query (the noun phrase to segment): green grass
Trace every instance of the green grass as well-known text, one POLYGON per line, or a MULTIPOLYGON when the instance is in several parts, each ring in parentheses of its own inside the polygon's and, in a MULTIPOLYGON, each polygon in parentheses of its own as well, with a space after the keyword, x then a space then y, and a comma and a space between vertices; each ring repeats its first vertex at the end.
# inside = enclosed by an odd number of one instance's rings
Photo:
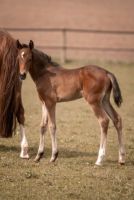
MULTIPOLYGON (((39 127, 41 116, 41 106, 33 83, 30 77, 23 83, 23 98, 26 114, 26 131, 30 149, 29 147, 30 160, 22 160, 19 158, 20 148, 20 141, 18 133, 11 139, 0 139, 0 200, 22 200, 26 199, 39 200, 70 200, 74 199, 87 200, 116 200, 120 199, 125 200, 134 200, 134 180, 133 176, 134 164, 134 130, 133 126, 134 112, 134 67, 132 64, 114 63, 95 63, 100 64, 115 74, 120 84, 122 91, 124 102, 121 109, 117 109, 123 119, 123 130, 125 135, 126 151, 126 165, 122 166, 118 165, 118 149, 117 134, 111 122, 110 125, 107 146, 107 155, 103 166, 94 168, 94 164, 96 160, 99 146, 99 126, 95 117, 88 105, 83 99, 71 102, 58 104, 57 107, 57 126, 59 154, 58 160, 54 163, 49 163, 51 152, 51 143, 49 133, 46 135, 45 150, 45 155, 39 164, 33 161, 37 151, 39 142, 39 127)), ((68 63, 65 67, 75 67, 82 65, 77 63, 68 63)))

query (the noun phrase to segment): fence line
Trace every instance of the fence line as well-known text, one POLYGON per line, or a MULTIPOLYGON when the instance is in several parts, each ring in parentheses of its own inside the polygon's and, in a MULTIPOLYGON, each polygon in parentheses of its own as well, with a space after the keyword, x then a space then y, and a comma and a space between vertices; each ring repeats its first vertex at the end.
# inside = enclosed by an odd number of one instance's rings
POLYGON ((81 32, 85 33, 83 32, 91 33, 106 34, 121 34, 134 35, 134 31, 130 30, 122 31, 124 30, 108 30, 92 29, 81 29, 65 28, 4 28, 5 30, 10 31, 17 31, 15 32, 19 31, 18 32, 22 31, 27 32, 33 31, 34 32, 47 32, 45 31, 52 32, 81 32))
POLYGON ((123 52, 125 51, 130 52, 134 52, 134 48, 120 48, 96 47, 84 47, 68 46, 67 43, 67 34, 68 32, 83 33, 87 33, 104 34, 121 35, 134 35, 134 31, 128 30, 124 31, 120 30, 108 30, 90 29, 82 29, 64 28, 4 28, 5 30, 13 32, 61 32, 62 34, 62 45, 60 46, 45 46, 45 47, 42 45, 37 47, 43 49, 43 48, 52 49, 61 49, 62 51, 62 55, 61 59, 63 63, 66 61, 67 57, 67 49, 76 50, 84 50, 101 51, 114 51, 123 52))
MULTIPOLYGON (((101 47, 81 47, 67 46, 66 49, 75 50, 83 50, 88 51, 86 50, 97 51, 112 51, 119 52, 117 51, 122 52, 126 51, 129 52, 134 52, 134 48, 113 48, 103 47, 105 48, 101 47)), ((42 46, 38 45, 37 48, 44 49, 60 49, 64 47, 61 46, 46 46, 40 45, 42 46)))

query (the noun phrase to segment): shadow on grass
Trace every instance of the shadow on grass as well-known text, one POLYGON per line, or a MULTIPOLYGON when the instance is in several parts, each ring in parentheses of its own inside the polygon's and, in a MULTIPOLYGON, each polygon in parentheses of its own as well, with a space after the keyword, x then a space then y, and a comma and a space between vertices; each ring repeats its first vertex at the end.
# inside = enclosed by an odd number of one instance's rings
POLYGON ((20 147, 16 146, 10 146, 0 145, 0 152, 18 152, 20 149, 20 147))
POLYGON ((86 152, 77 150, 76 152, 76 150, 68 149, 60 148, 60 157, 65 158, 69 158, 84 157, 92 157, 97 156, 97 153, 93 152, 86 152))
MULTIPOLYGON (((88 152, 76 150, 63 148, 59 148, 59 158, 68 158, 66 159, 74 158, 91 157, 95 159, 96 157, 97 159, 97 151, 95 152, 88 151, 90 152, 88 152)), ((12 146, 0 145, 0 152, 6 153, 10 152, 11 154, 17 152, 15 153, 20 153, 20 146, 12 146)), ((38 148, 39 147, 29 147, 29 151, 30 159, 32 159, 36 156, 38 148)), ((46 147, 45 150, 43 157, 44 158, 50 158, 51 156, 51 148, 46 147)), ((118 157, 117 160, 106 159, 104 163, 105 163, 106 166, 110 164, 111 165, 116 165, 118 162, 118 157)), ((134 161, 132 160, 127 160, 127 162, 123 165, 118 164, 118 166, 134 166, 134 161)))
MULTIPOLYGON (((97 156, 97 153, 93 152, 87 152, 76 150, 68 149, 64 148, 60 148, 58 149, 59 151, 59 157, 62 158, 70 158, 85 157, 92 157, 97 156)), ((47 148, 46 146, 44 153, 44 156, 42 157, 49 158, 51 156, 51 152, 52 152, 51 148, 47 148)), ((37 153, 38 148, 32 147, 31 146, 29 153, 30 153, 30 157, 34 157, 37 153)))
MULTIPOLYGON (((69 158, 84 157, 90 157, 88 156, 92 157, 97 156, 97 153, 93 152, 86 152, 77 150, 76 152, 76 150, 61 148, 59 148, 59 157, 64 158, 69 158)), ((9 152, 15 152, 19 153, 20 151, 20 147, 18 146, 12 146, 0 145, 0 152, 6 152, 4 153, 9 152)), ((29 151, 30 157, 34 157, 37 153, 38 147, 29 147, 29 151)), ((50 157, 51 153, 51 148, 45 148, 44 156, 42 157, 50 157)))

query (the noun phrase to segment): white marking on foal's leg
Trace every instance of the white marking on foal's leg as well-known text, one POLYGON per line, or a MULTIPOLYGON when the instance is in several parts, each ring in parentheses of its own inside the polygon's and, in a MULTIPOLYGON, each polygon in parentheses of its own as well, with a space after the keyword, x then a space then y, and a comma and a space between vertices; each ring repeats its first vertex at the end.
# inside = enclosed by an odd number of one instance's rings
POLYGON ((44 153, 44 151, 45 143, 44 145, 45 139, 45 134, 47 129, 48 117, 47 111, 44 103, 42 106, 42 116, 41 125, 40 136, 40 140, 39 145, 38 152, 34 160, 36 162, 38 162, 40 160, 44 153))
POLYGON ((38 154, 45 152, 44 151, 44 145, 45 147, 44 142, 44 134, 46 131, 46 127, 41 127, 40 141, 39 145, 38 154))
POLYGON ((95 164, 99 166, 103 164, 102 163, 105 157, 106 152, 106 148, 107 136, 107 132, 109 121, 109 120, 107 117, 106 119, 102 119, 104 120, 99 122, 100 123, 101 131, 101 132, 100 147, 97 160, 95 164))
POLYGON ((56 126, 55 125, 51 125, 49 126, 51 138, 52 144, 52 155, 50 161, 50 162, 54 162, 58 156, 57 144, 56 131, 56 126))
POLYGON ((21 150, 20 157, 23 158, 28 159, 29 158, 28 151, 28 144, 25 133, 25 129, 23 125, 21 123, 20 125, 20 129, 21 143, 21 150))
POLYGON ((125 164, 125 153, 126 155, 125 151, 124 140, 124 136, 122 132, 122 120, 120 116, 118 116, 118 121, 116 125, 117 132, 118 134, 119 148, 119 163, 121 164, 125 164))
POLYGON ((126 152, 125 154, 124 140, 122 132, 122 129, 118 135, 119 147, 119 163, 121 164, 125 164, 125 156, 126 152))
POLYGON ((100 147, 97 160, 95 164, 99 166, 103 164, 102 163, 105 157, 105 147, 100 147))
POLYGON ((48 126, 43 126, 45 127, 41 127, 40 138, 39 146, 37 154, 34 160, 36 162, 38 162, 40 160, 44 153, 44 145, 45 147, 44 142, 45 138, 45 134, 47 127, 48 126))

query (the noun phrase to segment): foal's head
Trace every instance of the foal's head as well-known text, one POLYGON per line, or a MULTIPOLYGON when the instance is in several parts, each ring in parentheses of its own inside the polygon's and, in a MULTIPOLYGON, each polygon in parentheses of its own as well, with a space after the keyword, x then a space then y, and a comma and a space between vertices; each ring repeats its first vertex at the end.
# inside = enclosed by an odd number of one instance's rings
POLYGON ((26 75, 29 70, 30 66, 31 68, 32 62, 32 49, 34 48, 34 44, 32 40, 30 40, 29 45, 23 44, 20 43, 18 39, 16 42, 16 43, 18 51, 18 56, 17 60, 18 58, 19 67, 20 79, 23 80, 26 78, 26 75))

